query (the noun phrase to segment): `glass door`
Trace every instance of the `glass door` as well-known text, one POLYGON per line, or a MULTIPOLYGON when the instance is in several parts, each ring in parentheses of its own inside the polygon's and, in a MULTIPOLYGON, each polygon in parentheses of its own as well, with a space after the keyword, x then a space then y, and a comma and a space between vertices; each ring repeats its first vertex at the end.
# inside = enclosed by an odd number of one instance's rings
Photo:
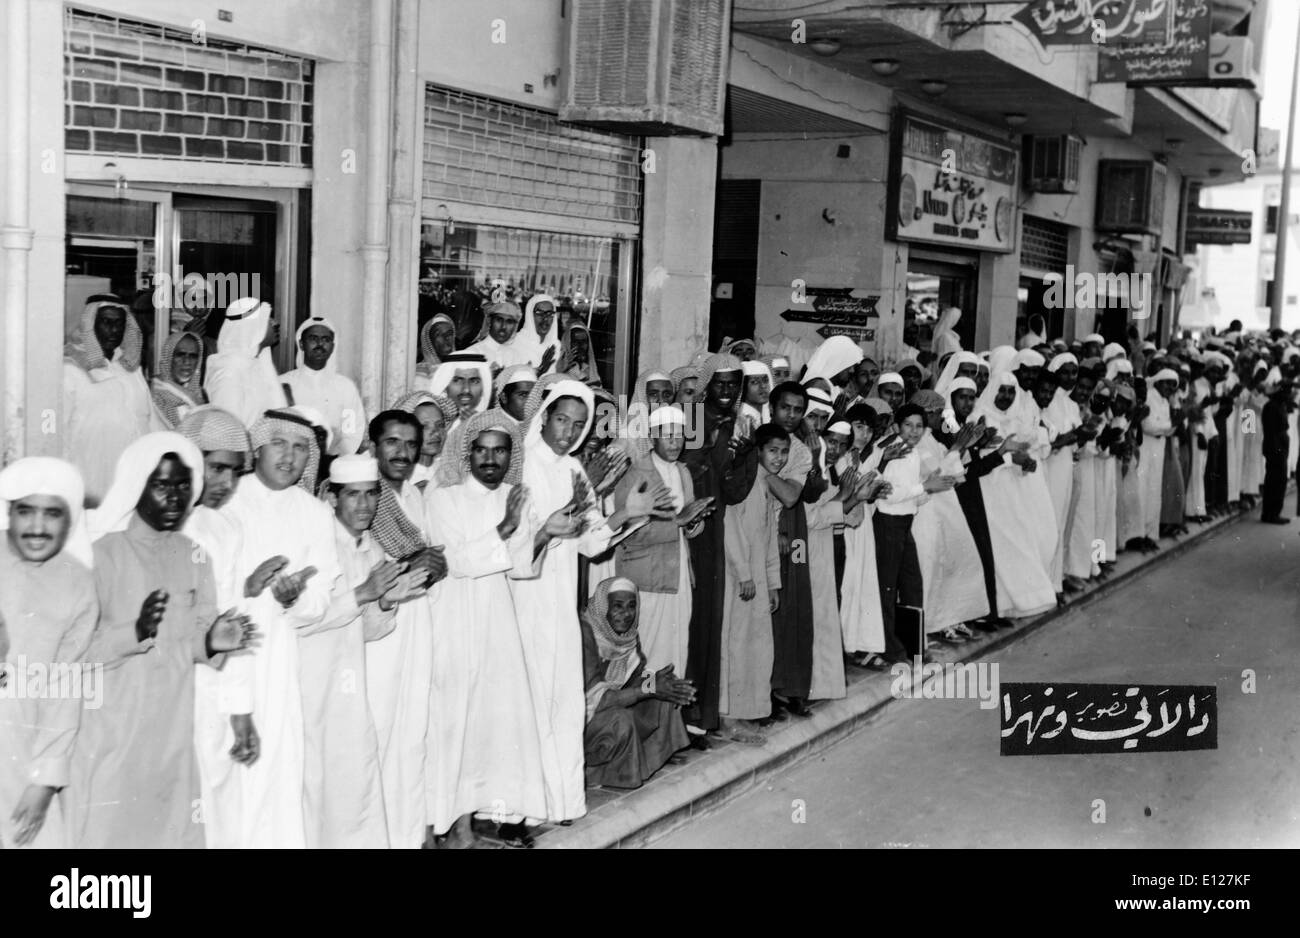
POLYGON ((77 327, 87 299, 96 294, 111 293, 119 296, 132 311, 143 337, 143 367, 151 375, 156 346, 154 338, 161 329, 164 336, 168 327, 152 301, 156 273, 167 260, 158 256, 168 243, 170 196, 164 193, 129 191, 118 192, 110 186, 69 186, 65 212, 65 287, 64 336, 69 339, 77 327))

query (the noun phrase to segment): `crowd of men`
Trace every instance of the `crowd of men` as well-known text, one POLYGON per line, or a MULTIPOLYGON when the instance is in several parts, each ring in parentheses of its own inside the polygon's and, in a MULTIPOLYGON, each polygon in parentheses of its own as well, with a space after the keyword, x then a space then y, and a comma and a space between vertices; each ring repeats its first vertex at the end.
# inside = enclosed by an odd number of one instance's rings
POLYGON ((675 369, 638 374, 629 405, 604 392, 580 321, 559 324, 551 297, 486 303, 479 337, 459 352, 452 317, 436 315, 421 330, 422 358, 412 391, 373 417, 336 364, 334 324, 309 317, 295 333, 299 367, 280 376, 271 355, 280 331, 270 305, 250 297, 228 307, 214 346, 182 327, 167 338, 150 383, 141 372, 141 331, 122 301, 104 294, 90 299, 65 357, 64 458, 22 458, 0 471, 0 655, 11 694, 0 688, 0 842, 7 846, 166 847, 470 847, 486 831, 514 846, 530 846, 536 826, 583 817, 588 787, 636 788, 687 748, 709 749, 718 738, 759 745, 773 725, 812 714, 811 702, 845 696, 846 669, 885 670, 1049 609, 1111 571, 1120 551, 1149 551, 1194 523, 1262 500, 1262 521, 1282 524, 1282 496, 1296 460, 1293 381, 1300 372, 1300 347, 1284 333, 1207 335, 1198 341, 1108 343, 1096 333, 1070 344, 1031 330, 1018 343, 977 354, 960 348, 956 309, 941 316, 929 350, 882 367, 846 336, 809 347, 786 338, 734 340, 675 369), (94 707, 40 682, 63 667, 102 682, 94 707))

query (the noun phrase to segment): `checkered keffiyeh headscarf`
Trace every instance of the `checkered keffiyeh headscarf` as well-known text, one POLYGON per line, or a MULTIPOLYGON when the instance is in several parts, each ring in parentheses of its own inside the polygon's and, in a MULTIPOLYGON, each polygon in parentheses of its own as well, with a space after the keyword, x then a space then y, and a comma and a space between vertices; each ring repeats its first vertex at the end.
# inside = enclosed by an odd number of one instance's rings
POLYGON ((268 444, 276 432, 283 432, 303 436, 309 441, 309 455, 305 469, 297 484, 311 495, 316 495, 316 477, 319 469, 321 454, 314 427, 310 420, 292 409, 286 410, 269 410, 250 427, 249 436, 253 452, 268 444))
POLYGON ((455 466, 455 476, 447 485, 460 484, 470 477, 470 454, 473 441, 484 431, 495 430, 507 433, 512 439, 511 461, 503 481, 514 486, 521 482, 524 456, 523 431, 519 423, 503 410, 495 408, 475 415, 462 425, 457 448, 449 451, 458 458, 443 461, 455 466))
POLYGON ((399 410, 414 415, 418 407, 427 404, 432 404, 438 407, 449 425, 456 420, 459 414, 458 405, 446 395, 436 395, 428 391, 415 391, 401 397, 392 405, 392 409, 399 410))
POLYGON ((693 378, 697 380, 700 378, 700 370, 697 366, 687 365, 671 370, 670 377, 673 383, 675 395, 680 392, 681 386, 683 381, 689 378, 693 378))
POLYGON ((160 380, 179 388, 194 401, 201 401, 203 397, 201 381, 202 366, 205 355, 204 345, 201 337, 189 332, 173 332, 165 341, 158 362, 158 368, 154 380, 160 380), (197 345, 199 359, 191 378, 183 385, 178 384, 173 377, 171 369, 173 355, 179 342, 187 337, 197 345))
POLYGON ((608 624, 607 613, 610 592, 630 591, 640 595, 634 583, 626 578, 609 578, 599 584, 582 615, 583 619, 592 632, 597 645, 598 654, 605 667, 602 679, 586 692, 587 718, 590 719, 606 690, 617 690, 623 687, 641 660, 638 651, 638 630, 636 625, 621 635, 608 624))
POLYGON ((494 382, 493 391, 493 397, 494 403, 498 403, 506 387, 513 383, 521 381, 531 381, 536 382, 537 378, 536 370, 531 364, 519 364, 506 367, 499 373, 494 382))
POLYGON ((399 503, 393 483, 381 475, 379 480, 380 496, 370 530, 373 537, 389 556, 395 559, 404 560, 430 546, 422 531, 409 517, 399 503))
POLYGON ((437 365, 441 363, 441 359, 437 353, 433 343, 433 329, 441 321, 451 326, 454 336, 455 328, 455 322, 446 313, 438 313, 421 328, 419 338, 421 350, 423 355, 422 364, 428 365, 430 370, 437 365))
POLYGON ((244 472, 251 470, 252 450, 248 431, 234 415, 216 406, 208 405, 193 409, 182 421, 176 430, 205 453, 223 450, 242 454, 244 472))
POLYGON ((571 380, 571 375, 554 372, 541 377, 532 389, 525 405, 523 427, 529 426, 539 411, 547 388, 561 380, 571 380))
POLYGON ((128 371, 136 371, 141 365, 142 336, 139 326, 126 303, 114 296, 103 294, 90 297, 84 307, 77 330, 65 347, 65 356, 86 371, 105 367, 109 363, 93 330, 99 311, 107 307, 122 308, 125 316, 125 330, 121 344, 114 354, 120 353, 119 364, 128 371))
POLYGON ((708 386, 716 373, 723 371, 742 371, 742 362, 736 356, 725 353, 717 353, 708 357, 700 367, 699 391, 703 399, 708 386))

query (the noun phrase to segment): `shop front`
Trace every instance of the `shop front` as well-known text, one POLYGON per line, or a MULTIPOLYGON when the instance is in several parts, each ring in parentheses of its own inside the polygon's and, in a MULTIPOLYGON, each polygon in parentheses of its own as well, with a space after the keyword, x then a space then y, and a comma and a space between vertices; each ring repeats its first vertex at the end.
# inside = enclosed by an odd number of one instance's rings
POLYGON ((443 311, 456 320, 459 346, 475 341, 481 325, 480 302, 497 294, 523 305, 533 295, 546 293, 555 299, 560 327, 576 321, 589 329, 590 352, 604 387, 618 392, 630 382, 635 342, 630 313, 641 211, 640 141, 636 138, 562 125, 550 113, 430 84, 426 87, 419 290, 419 325, 443 311))
POLYGON ((894 114, 887 235, 906 249, 905 302, 900 332, 904 344, 927 351, 935 321, 942 310, 954 305, 963 311, 956 329, 964 348, 977 348, 989 331, 988 319, 993 311, 991 283, 994 257, 1014 253, 1018 225, 1019 151, 987 134, 959 127, 944 120, 902 109, 894 114))

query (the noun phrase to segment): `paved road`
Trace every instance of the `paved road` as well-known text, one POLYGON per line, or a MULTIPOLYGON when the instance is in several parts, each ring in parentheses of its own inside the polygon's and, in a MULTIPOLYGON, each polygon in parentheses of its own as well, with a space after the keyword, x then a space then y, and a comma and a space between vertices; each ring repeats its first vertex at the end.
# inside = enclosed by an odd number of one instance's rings
POLYGON ((976 700, 903 700, 892 703, 869 725, 814 759, 774 777, 759 789, 658 842, 655 847, 712 847, 1300 847, 1300 522, 1279 529, 1249 519, 1227 527, 1188 552, 994 654, 1002 681, 1216 684, 1219 710, 1218 750, 1192 752, 1000 757, 998 709, 981 709, 976 700), (1241 692, 1246 668, 1255 672, 1256 693, 1241 692), (1096 799, 1104 801, 1105 823, 1094 823, 1096 799), (804 807, 804 822, 796 822, 799 801, 804 807))

